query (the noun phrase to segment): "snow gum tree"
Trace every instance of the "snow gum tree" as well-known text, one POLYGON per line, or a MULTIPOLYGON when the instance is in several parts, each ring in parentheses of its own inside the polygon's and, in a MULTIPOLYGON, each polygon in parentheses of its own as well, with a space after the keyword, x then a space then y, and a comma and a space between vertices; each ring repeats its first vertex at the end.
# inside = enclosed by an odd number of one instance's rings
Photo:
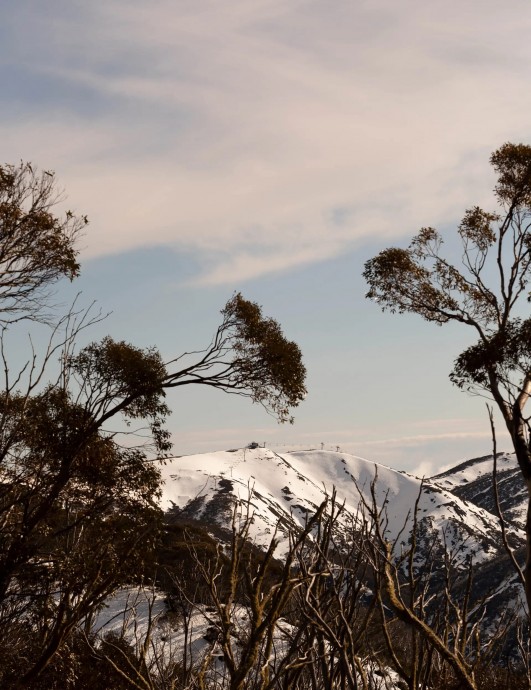
POLYGON ((21 163, 17 165, 0 165, 0 321, 4 322, 22 318, 42 316, 42 310, 47 304, 51 286, 62 277, 74 278, 80 273, 75 243, 82 229, 88 222, 86 216, 78 216, 68 211, 60 217, 52 211, 60 199, 54 175, 51 171, 37 172, 30 164, 21 163))
POLYGON ((493 153, 490 162, 498 176, 494 192, 498 207, 488 211, 475 206, 467 210, 456 230, 461 246, 461 261, 457 266, 445 256, 443 236, 433 227, 422 228, 407 248, 387 248, 365 264, 364 276, 369 286, 367 297, 378 303, 383 310, 400 313, 412 312, 437 325, 457 322, 469 327, 478 340, 457 357, 450 379, 460 388, 485 395, 493 399, 501 413, 510 436, 523 478, 528 487, 530 499, 526 523, 527 557, 524 573, 528 607, 531 612, 531 428, 528 404, 531 393, 531 322, 526 305, 531 299, 528 285, 531 275, 531 145, 506 143, 493 153))
POLYGON ((71 637, 117 587, 138 581, 154 552, 161 517, 157 502, 160 492, 160 476, 156 461, 165 458, 172 447, 165 421, 170 412, 166 400, 166 389, 201 384, 248 397, 263 406, 281 422, 291 420, 290 411, 305 397, 305 370, 298 345, 286 339, 277 321, 263 316, 261 308, 236 293, 222 310, 221 322, 208 347, 164 361, 156 348, 142 349, 110 337, 78 349, 79 334, 99 318, 73 308, 62 316, 49 309, 50 287, 61 277, 75 278, 79 271, 75 241, 87 218, 68 212, 61 218, 53 211, 58 198, 53 173, 37 174, 29 164, 0 167, 0 367, 4 375, 0 385, 0 686, 31 688, 51 662, 67 652, 71 637), (13 371, 5 340, 13 330, 23 328, 28 321, 41 320, 50 330, 49 342, 41 353, 33 348, 26 364, 13 371))

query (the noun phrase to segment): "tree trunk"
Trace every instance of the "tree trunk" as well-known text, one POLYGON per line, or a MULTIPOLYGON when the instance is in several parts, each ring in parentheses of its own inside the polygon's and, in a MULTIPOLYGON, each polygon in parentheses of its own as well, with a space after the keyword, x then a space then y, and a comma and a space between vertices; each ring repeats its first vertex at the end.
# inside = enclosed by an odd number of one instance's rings
POLYGON ((523 571, 525 583, 525 591, 528 610, 528 617, 531 616, 531 483, 528 479, 527 483, 528 493, 528 504, 525 529, 526 535, 526 559, 523 571))
POLYGON ((513 409, 514 414, 512 419, 506 419, 507 426, 509 431, 519 466, 528 491, 528 506, 525 526, 526 544, 526 559, 523 571, 525 586, 525 593, 528 611, 528 617, 531 616, 531 453, 525 433, 525 423, 520 409, 515 405, 513 409))

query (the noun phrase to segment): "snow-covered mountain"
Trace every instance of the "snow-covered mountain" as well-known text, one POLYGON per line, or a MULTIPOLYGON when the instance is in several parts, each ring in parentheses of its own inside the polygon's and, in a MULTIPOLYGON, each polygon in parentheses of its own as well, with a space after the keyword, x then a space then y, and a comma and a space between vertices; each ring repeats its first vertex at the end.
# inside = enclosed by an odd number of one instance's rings
MULTIPOLYGON (((501 544, 499 523, 493 512, 489 491, 492 469, 492 458, 472 460, 429 480, 423 480, 349 454, 314 450, 279 454, 267 448, 242 449, 182 457, 169 460, 163 469, 164 481, 162 507, 184 517, 229 528, 235 501, 249 509, 253 519, 250 536, 257 545, 268 544, 274 530, 278 525, 280 541, 278 556, 287 548, 287 529, 291 526, 303 526, 308 518, 335 488, 338 502, 345 504, 343 522, 346 531, 360 512, 360 501, 371 504, 371 484, 379 508, 385 508, 387 518, 386 537, 390 542, 398 539, 396 549, 406 545, 413 523, 413 514, 417 503, 417 521, 426 542, 431 544, 433 539, 462 553, 463 563, 470 554, 475 562, 499 557, 501 544)), ((511 535, 515 547, 523 545, 522 518, 522 492, 513 490, 519 479, 513 456, 503 455, 498 460, 502 503, 506 507, 511 503, 506 517, 513 521, 511 535)))
MULTIPOLYGON (((335 491, 337 501, 345 506, 337 526, 347 541, 363 511, 363 503, 372 504, 372 484, 377 507, 385 511, 386 539, 394 544, 395 556, 408 547, 416 508, 416 544, 415 567, 419 574, 428 562, 434 570, 432 585, 436 588, 443 585, 445 564, 449 556, 455 573, 462 571, 463 577, 457 580, 457 587, 465 587, 469 563, 479 566, 472 580, 470 596, 484 612, 481 625, 494 630, 501 617, 511 611, 522 612, 522 588, 502 541, 499 520, 495 512, 492 485, 492 457, 472 459, 434 477, 424 480, 348 454, 314 450, 300 452, 278 453, 266 448, 243 448, 234 450, 175 458, 167 462, 163 470, 162 506, 172 518, 198 521, 213 534, 230 528, 234 507, 252 518, 248 537, 258 546, 267 546, 274 535, 279 542, 275 555, 281 558, 289 547, 288 532, 303 526, 321 503, 335 491)), ((500 503, 508 524, 508 539, 519 560, 524 561, 525 543, 523 524, 527 503, 527 495, 513 454, 500 454, 497 459, 500 503)))

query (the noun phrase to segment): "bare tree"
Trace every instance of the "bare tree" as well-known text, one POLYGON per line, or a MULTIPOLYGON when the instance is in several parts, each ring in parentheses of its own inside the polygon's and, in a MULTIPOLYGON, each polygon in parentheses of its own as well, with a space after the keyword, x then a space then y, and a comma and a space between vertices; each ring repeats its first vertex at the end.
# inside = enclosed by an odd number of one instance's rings
POLYGON ((376 474, 371 489, 371 502, 362 501, 372 528, 371 538, 364 541, 367 559, 371 563, 380 618, 381 631, 390 663, 411 690, 433 688, 461 687, 470 690, 495 687, 495 677, 503 686, 511 670, 501 664, 500 648, 507 644, 509 630, 515 631, 516 611, 507 610, 499 614, 495 625, 485 621, 487 605, 500 583, 494 582, 478 594, 473 589, 474 578, 481 578, 481 565, 473 565, 472 555, 463 556, 462 543, 455 543, 444 535, 442 545, 432 540, 430 549, 420 557, 418 545, 422 530, 419 518, 419 502, 422 486, 412 512, 413 523, 407 547, 397 537, 393 542, 387 539, 386 528, 387 520, 386 511, 377 505, 375 487, 377 478, 376 474))
MULTIPOLYGON (((275 559, 276 534, 262 552, 249 542, 252 518, 248 502, 234 507, 231 534, 215 546, 202 532, 183 527, 188 557, 180 556, 170 575, 171 598, 170 614, 178 614, 164 646, 156 629, 162 617, 151 608, 148 623, 141 633, 130 624, 104 648, 95 642, 92 649, 116 671, 116 665, 136 686, 159 690, 187 689, 306 690, 447 690, 454 687, 482 690, 497 688, 529 688, 526 678, 527 665, 517 665, 517 655, 505 665, 500 650, 514 621, 509 612, 495 624, 484 617, 491 591, 477 595, 473 586, 477 570, 462 556, 461 545, 445 542, 421 561, 418 546, 422 530, 417 503, 409 544, 386 541, 386 509, 378 507, 374 494, 349 521, 333 495, 322 504, 303 529, 291 526, 286 559, 275 559), (134 658, 130 658, 130 644, 136 649, 134 658)), ((515 638, 524 650, 523 639, 515 638)))

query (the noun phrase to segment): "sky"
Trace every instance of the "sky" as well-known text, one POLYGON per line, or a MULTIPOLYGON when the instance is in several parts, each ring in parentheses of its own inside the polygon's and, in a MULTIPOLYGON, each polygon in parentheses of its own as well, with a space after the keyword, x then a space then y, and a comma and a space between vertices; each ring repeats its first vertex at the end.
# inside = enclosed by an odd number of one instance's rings
MULTIPOLYGON (((59 288, 65 301, 78 291, 87 305, 95 299, 102 311, 112 313, 86 336, 95 340, 107 333, 142 346, 157 345, 166 358, 206 345, 220 320, 219 311, 236 290, 261 304, 265 313, 279 320, 287 336, 300 344, 308 371, 308 397, 295 412, 294 426, 279 426, 262 409, 242 399, 209 390, 172 394, 170 426, 176 454, 218 450, 256 441, 277 448, 336 448, 401 469, 428 475, 465 458, 487 454, 492 449, 485 402, 455 390, 447 379, 454 357, 474 339, 457 327, 437 328, 413 317, 386 315, 366 299, 362 273, 364 262, 392 243, 404 247, 421 226, 433 225, 449 238, 465 209, 475 204, 493 208, 490 153, 506 141, 530 143, 531 7, 527 0, 431 0, 327 0, 49 0, 45 3, 22 0, 0 4, 0 132, 3 162, 31 161, 35 167, 54 171, 71 207, 91 220, 81 243, 82 276, 74 285, 59 288)), ((508 443, 500 428, 500 446, 508 443)))

